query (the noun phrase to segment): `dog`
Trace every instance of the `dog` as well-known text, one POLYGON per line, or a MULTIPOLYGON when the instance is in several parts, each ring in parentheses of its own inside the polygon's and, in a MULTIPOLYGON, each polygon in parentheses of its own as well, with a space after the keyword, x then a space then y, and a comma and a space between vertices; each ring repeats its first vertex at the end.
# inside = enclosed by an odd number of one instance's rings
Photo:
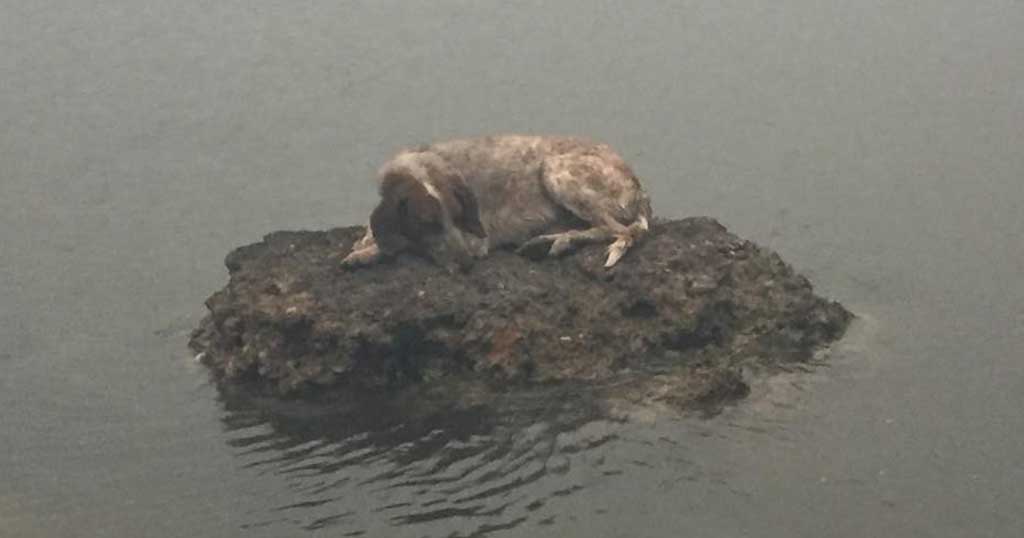
POLYGON ((649 198, 633 171, 609 145, 574 137, 503 135, 446 141, 402 151, 381 167, 378 173, 380 201, 370 217, 365 236, 357 242, 341 263, 348 268, 369 265, 405 250, 423 255, 450 271, 468 269, 476 259, 499 247, 516 247, 520 253, 546 248, 548 256, 559 256, 584 243, 610 241, 604 267, 614 267, 632 245, 648 231, 652 214, 649 198))

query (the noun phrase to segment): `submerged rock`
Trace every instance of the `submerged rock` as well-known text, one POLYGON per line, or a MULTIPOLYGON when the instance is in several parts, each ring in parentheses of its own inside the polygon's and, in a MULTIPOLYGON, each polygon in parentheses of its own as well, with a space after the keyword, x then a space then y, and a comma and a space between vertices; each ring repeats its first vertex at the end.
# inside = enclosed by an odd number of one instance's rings
POLYGON ((415 256, 400 256, 388 264, 350 271, 338 265, 363 230, 354 226, 322 232, 277 232, 228 254, 229 283, 205 302, 210 312, 189 342, 221 383, 243 383, 280 396, 322 395, 446 383, 454 379, 474 379, 494 384, 579 383, 630 386, 636 398, 664 401, 679 407, 713 407, 748 393, 739 371, 744 367, 766 367, 809 360, 816 351, 842 335, 853 316, 839 304, 815 296, 807 279, 796 273, 774 253, 734 236, 712 218, 654 222, 651 233, 612 270, 603 269, 604 246, 594 245, 557 259, 533 260, 501 250, 477 262, 467 274, 450 274, 415 256))

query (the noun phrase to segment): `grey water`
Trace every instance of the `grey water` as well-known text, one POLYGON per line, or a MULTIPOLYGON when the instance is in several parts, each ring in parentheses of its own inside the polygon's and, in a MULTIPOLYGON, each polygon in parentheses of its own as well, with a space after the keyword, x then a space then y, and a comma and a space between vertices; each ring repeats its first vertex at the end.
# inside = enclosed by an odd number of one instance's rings
POLYGON ((400 1, 8 0, 0 3, 0 537, 397 536, 805 537, 809 536, 1024 536, 1024 3, 1013 0, 859 1, 400 1), (466 410, 415 421, 238 400, 218 393, 184 346, 209 294, 226 282, 223 255, 276 229, 319 229, 362 222, 374 204, 373 171, 396 148, 441 138, 507 131, 582 134, 610 142, 634 164, 662 217, 715 215, 735 233, 771 247, 811 278, 820 293, 843 302, 860 316, 855 328, 820 367, 759 382, 749 400, 708 421, 653 411, 621 421, 603 417, 571 398, 512 401, 500 412, 466 410))

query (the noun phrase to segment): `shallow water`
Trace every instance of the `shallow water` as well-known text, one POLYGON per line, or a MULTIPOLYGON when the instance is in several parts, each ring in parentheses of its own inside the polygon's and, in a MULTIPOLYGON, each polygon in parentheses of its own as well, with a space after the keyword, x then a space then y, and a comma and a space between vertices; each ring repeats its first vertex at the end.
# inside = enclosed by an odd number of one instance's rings
POLYGON ((9 1, 0 6, 0 366, 0 534, 14 536, 782 536, 1018 536, 1024 533, 1023 444, 1024 238, 1024 4, 1015 1, 837 2, 786 0, 762 6, 733 2, 302 2, 9 1), (345 409, 318 413, 220 396, 185 351, 186 335, 203 313, 202 300, 226 280, 222 260, 227 250, 282 228, 320 228, 361 222, 373 204, 372 170, 396 147, 443 137, 496 131, 579 132, 611 142, 636 166, 661 216, 714 215, 739 234, 772 247, 812 278, 820 292, 848 304, 862 319, 824 367, 759 384, 749 401, 708 422, 647 412, 624 421, 601 418, 586 401, 539 393, 483 409, 406 420, 345 409))

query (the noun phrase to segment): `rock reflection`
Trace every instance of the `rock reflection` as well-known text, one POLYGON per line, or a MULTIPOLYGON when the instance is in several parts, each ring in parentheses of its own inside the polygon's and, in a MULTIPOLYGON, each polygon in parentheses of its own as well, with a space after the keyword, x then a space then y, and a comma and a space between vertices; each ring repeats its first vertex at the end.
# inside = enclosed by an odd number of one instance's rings
MULTIPOLYGON (((413 394, 318 404, 267 400, 235 390, 221 391, 228 441, 243 466, 258 473, 282 478, 291 500, 254 516, 246 528, 286 532, 328 530, 334 536, 482 536, 525 525, 550 525, 558 519, 557 500, 587 488, 587 479, 618 474, 592 451, 618 438, 618 421, 608 419, 598 400, 583 389, 560 387, 480 396, 477 404, 431 395, 413 394)), ((461 394, 481 389, 462 386, 449 388, 461 394)))

